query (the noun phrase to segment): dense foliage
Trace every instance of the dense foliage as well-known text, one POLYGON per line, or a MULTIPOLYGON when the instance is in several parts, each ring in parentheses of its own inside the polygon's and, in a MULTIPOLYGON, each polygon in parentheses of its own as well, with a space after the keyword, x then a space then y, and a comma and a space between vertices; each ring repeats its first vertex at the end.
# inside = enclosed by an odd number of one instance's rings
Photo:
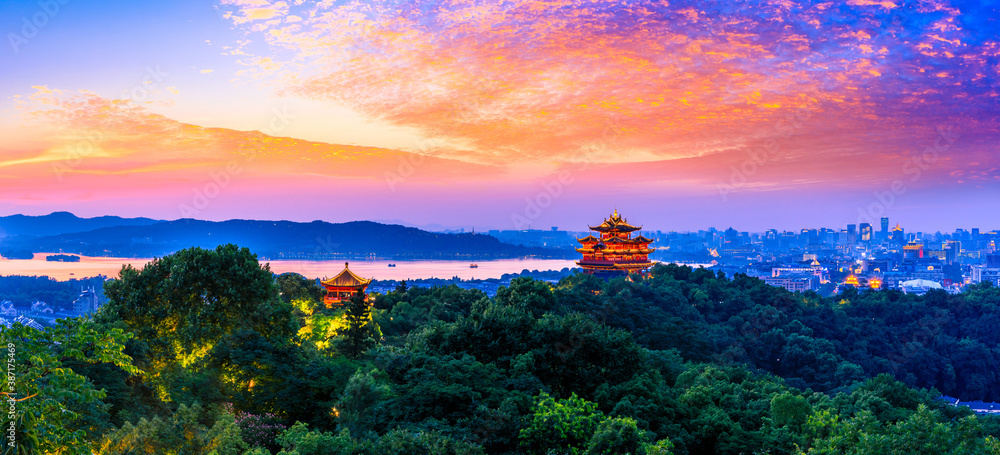
POLYGON ((276 277, 247 250, 228 245, 212 250, 188 249, 152 262, 141 270, 126 268, 104 288, 111 301, 91 320, 74 320, 46 333, 18 326, 3 332, 5 341, 20 343, 17 372, 40 380, 45 390, 18 403, 26 412, 15 422, 22 440, 53 453, 246 454, 641 454, 957 454, 1000 453, 1000 422, 934 398, 942 392, 966 399, 1000 397, 1000 380, 990 367, 1000 348, 996 333, 1000 290, 982 285, 956 296, 933 292, 921 297, 891 292, 847 292, 833 298, 791 293, 744 276, 729 278, 701 269, 657 265, 649 276, 605 281, 579 273, 554 284, 518 277, 492 297, 455 286, 427 288, 401 286, 370 301, 355 299, 342 308, 324 308, 315 281, 291 273, 276 277), (49 408, 69 411, 58 418, 42 411, 49 408), (81 339, 70 342, 67 334, 79 332, 81 339))

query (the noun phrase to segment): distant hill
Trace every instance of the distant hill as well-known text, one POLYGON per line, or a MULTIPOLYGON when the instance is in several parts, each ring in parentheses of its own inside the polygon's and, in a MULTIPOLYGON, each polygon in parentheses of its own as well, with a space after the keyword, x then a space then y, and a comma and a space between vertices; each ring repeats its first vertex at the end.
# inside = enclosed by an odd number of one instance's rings
POLYGON ((429 232, 414 228, 363 221, 345 223, 236 220, 218 222, 184 219, 180 220, 99 228, 94 230, 33 237, 22 236, 0 240, 2 248, 30 250, 37 252, 60 252, 96 256, 140 257, 162 256, 192 246, 211 248, 228 242, 247 247, 265 259, 318 259, 380 257, 399 259, 486 259, 530 256, 552 258, 568 257, 566 251, 543 248, 522 247, 503 243, 491 236, 480 234, 446 234, 429 232))
POLYGON ((0 217, 0 239, 11 236, 49 236, 79 232, 84 232, 107 227, 124 226, 143 226, 158 223, 163 221, 146 218, 123 218, 115 216, 105 216, 93 218, 81 218, 69 212, 55 212, 48 215, 38 216, 15 215, 0 217))

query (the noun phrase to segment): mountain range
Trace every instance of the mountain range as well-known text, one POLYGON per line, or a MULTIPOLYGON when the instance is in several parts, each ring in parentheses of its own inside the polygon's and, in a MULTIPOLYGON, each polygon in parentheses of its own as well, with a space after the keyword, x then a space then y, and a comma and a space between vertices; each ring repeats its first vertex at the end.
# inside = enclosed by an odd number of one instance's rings
POLYGON ((430 232, 410 227, 366 221, 354 221, 345 223, 244 220, 210 221, 187 219, 167 221, 144 218, 124 218, 109 216, 94 218, 80 218, 68 212, 58 212, 43 216, 14 215, 0 218, 0 255, 7 257, 23 257, 26 252, 54 252, 79 254, 88 256, 153 257, 166 255, 188 247, 213 248, 221 244, 232 243, 249 248, 264 259, 319 259, 379 257, 397 259, 493 259, 531 256, 550 258, 572 257, 567 250, 519 246, 503 243, 491 236, 471 233, 453 234, 430 232))
POLYGON ((49 236, 77 232, 84 232, 107 227, 126 226, 145 226, 161 222, 163 221, 147 218, 123 218, 115 216, 105 216, 90 218, 81 218, 69 212, 55 212, 48 215, 40 216, 30 216, 18 214, 0 217, 0 241, 6 237, 17 236, 49 236))

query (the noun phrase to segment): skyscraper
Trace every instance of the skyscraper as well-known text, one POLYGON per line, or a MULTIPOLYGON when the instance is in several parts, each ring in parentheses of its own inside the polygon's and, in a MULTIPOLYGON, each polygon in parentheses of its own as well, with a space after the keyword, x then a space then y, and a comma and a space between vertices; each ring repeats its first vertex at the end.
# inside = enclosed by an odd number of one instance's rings
POLYGON ((946 254, 946 264, 954 264, 957 262, 962 250, 961 243, 960 241, 947 241, 944 246, 946 254))
POLYGON ((873 232, 872 227, 869 223, 860 223, 859 227, 860 241, 865 242, 869 242, 872 240, 872 236, 873 232))
POLYGON ((889 225, 889 218, 887 217, 882 217, 880 221, 881 221, 881 233, 887 236, 888 235, 889 225))
POLYGON ((846 237, 847 243, 851 244, 855 244, 858 239, 857 224, 848 224, 846 231, 846 237))

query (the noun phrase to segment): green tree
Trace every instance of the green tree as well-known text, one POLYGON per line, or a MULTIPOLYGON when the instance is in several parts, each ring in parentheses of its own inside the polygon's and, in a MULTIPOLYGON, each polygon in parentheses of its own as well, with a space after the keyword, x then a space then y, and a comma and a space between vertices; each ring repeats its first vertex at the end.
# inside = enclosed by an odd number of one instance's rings
POLYGON ((215 344, 203 363, 208 377, 218 376, 219 380, 215 383, 221 395, 219 398, 231 402, 239 409, 255 413, 283 413, 288 404, 288 396, 298 391, 304 366, 308 365, 308 360, 298 346, 282 340, 271 340, 252 330, 244 330, 224 336, 215 344))
POLYGON ((497 304, 513 306, 531 312, 534 316, 538 317, 554 308, 556 304, 556 300, 548 283, 528 277, 521 277, 511 280, 510 286, 499 288, 494 300, 497 304))
POLYGON ((213 453, 219 455, 242 455, 249 447, 242 438, 240 429, 235 422, 234 416, 228 413, 222 413, 210 428, 203 422, 209 418, 207 411, 199 404, 188 406, 181 404, 175 412, 167 419, 156 417, 152 419, 140 419, 136 424, 128 423, 109 435, 102 443, 98 451, 102 455, 133 455, 137 454, 164 455, 196 455, 213 453))
POLYGON ((811 415, 807 426, 812 434, 818 436, 807 450, 799 453, 813 455, 892 455, 896 454, 919 455, 971 455, 1000 453, 1000 449, 993 438, 983 438, 981 428, 975 417, 967 417, 957 421, 947 420, 938 412, 920 404, 917 411, 904 420, 894 423, 880 425, 872 413, 866 410, 849 419, 843 420, 832 418, 826 411, 811 415))
POLYGON ((379 423, 380 405, 382 401, 388 399, 392 393, 391 387, 388 383, 388 379, 383 372, 376 370, 365 372, 358 370, 348 381, 340 398, 335 407, 335 414, 339 423, 353 434, 360 435, 375 430, 379 423))
POLYGON ((277 455, 350 455, 355 449, 355 443, 346 429, 337 434, 309 430, 307 424, 297 422, 277 438, 283 449, 277 455))
POLYGON ((419 455, 431 454, 440 455, 480 455, 484 454, 483 448, 475 444, 453 439, 435 431, 410 431, 399 429, 395 429, 377 439, 372 454, 419 455))
POLYGON ((363 294, 357 292, 347 304, 345 315, 346 325, 340 334, 342 337, 339 347, 344 354, 351 358, 357 358, 363 353, 377 343, 378 329, 372 318, 370 305, 363 294))
POLYGON ((279 299, 276 285, 268 266, 261 266, 250 250, 229 244, 210 250, 191 248, 152 261, 140 270, 125 265, 118 277, 105 283, 105 293, 110 301, 98 311, 97 320, 111 324, 122 323, 126 329, 136 334, 136 341, 143 344, 135 350, 142 353, 135 360, 159 391, 162 399, 169 401, 173 393, 179 390, 174 383, 179 377, 198 371, 202 361, 221 338, 242 331, 253 331, 271 340, 289 341, 295 330, 290 307, 279 299))
POLYGON ((777 426, 788 426, 798 431, 812 412, 812 409, 808 402, 802 397, 788 392, 784 392, 775 396, 771 399, 770 408, 772 423, 777 426))
MULTIPOLYGON (((103 390, 95 390, 87 378, 74 371, 88 365, 106 363, 114 365, 130 374, 138 374, 139 370, 132 365, 132 359, 124 353, 125 344, 132 335, 119 329, 106 329, 83 318, 57 320, 56 325, 41 331, 15 323, 10 328, 0 325, 0 341, 7 349, 5 356, 10 364, 3 389, 8 407, 14 407, 15 447, 4 444, 4 453, 90 453, 90 447, 95 439, 110 428, 107 406, 102 400, 107 396, 103 390)), ((3 412, 3 427, 5 431, 12 423, 8 412, 3 412)))
POLYGON ((290 303, 296 300, 304 300, 313 303, 322 303, 324 295, 324 289, 317 285, 316 280, 307 279, 301 274, 289 272, 277 276, 275 280, 278 287, 281 300, 286 303, 290 303))
POLYGON ((550 452, 576 454, 583 453, 585 447, 591 439, 603 417, 596 404, 582 399, 573 394, 569 399, 557 400, 542 391, 537 397, 527 427, 520 431, 521 447, 531 453, 545 454, 550 452))
POLYGON ((399 395, 387 406, 396 420, 416 422, 428 419, 434 419, 443 423, 452 424, 469 417, 478 406, 498 407, 512 393, 505 389, 504 372, 494 364, 483 364, 470 355, 434 355, 418 352, 395 358, 388 372, 394 383, 393 390, 399 395))
POLYGON ((668 439, 663 439, 665 440, 660 440, 653 444, 650 444, 645 447, 646 455, 673 455, 674 453, 673 449, 675 447, 672 441, 668 439))
POLYGON ((590 455, 613 454, 645 455, 647 446, 651 440, 648 433, 638 428, 635 419, 624 417, 613 417, 602 420, 589 443, 585 454, 590 455))

